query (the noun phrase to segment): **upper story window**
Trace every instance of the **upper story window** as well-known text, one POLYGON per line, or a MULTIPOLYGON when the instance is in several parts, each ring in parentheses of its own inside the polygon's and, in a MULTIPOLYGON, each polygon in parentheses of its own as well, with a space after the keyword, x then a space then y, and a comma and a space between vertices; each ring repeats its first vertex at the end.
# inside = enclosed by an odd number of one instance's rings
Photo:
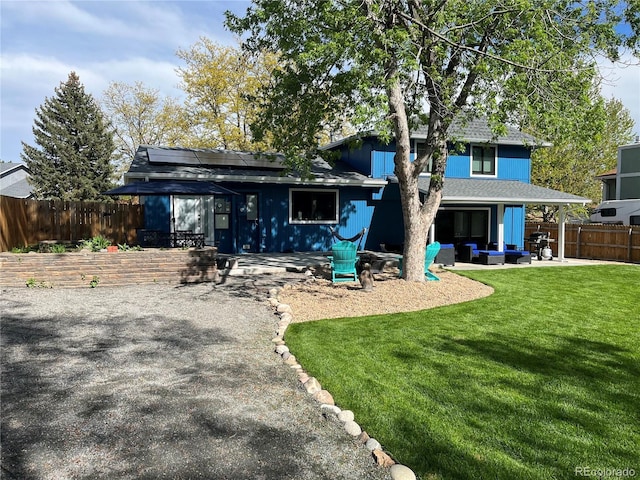
POLYGON ((338 223, 338 190, 297 189, 290 189, 289 214, 289 220, 291 224, 321 224, 338 223))
POLYGON ((472 175, 479 175, 496 176, 497 151, 495 146, 473 145, 471 148, 471 155, 472 175))
MULTIPOLYGON (((415 159, 425 154, 426 152, 426 142, 421 140, 416 140, 414 146, 415 159)), ((431 172, 432 164, 432 158, 428 163, 423 170, 424 173, 429 173, 431 172)))

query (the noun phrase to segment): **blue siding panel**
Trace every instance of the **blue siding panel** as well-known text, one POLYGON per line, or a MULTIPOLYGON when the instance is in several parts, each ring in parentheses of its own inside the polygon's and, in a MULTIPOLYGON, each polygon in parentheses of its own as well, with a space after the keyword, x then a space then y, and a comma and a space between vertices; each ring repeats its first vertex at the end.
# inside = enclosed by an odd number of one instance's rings
POLYGON ((523 205, 505 205, 504 229, 505 243, 514 244, 521 248, 525 248, 528 246, 524 244, 525 226, 525 209, 523 205))
POLYGON ((448 157, 447 164, 445 171, 445 177, 454 178, 470 178, 470 160, 468 155, 458 154, 460 155, 451 155, 448 157))
POLYGON ((528 148, 517 146, 499 146, 498 151, 498 178, 506 180, 518 180, 526 183, 530 183, 530 162, 529 158, 530 152, 528 148))
POLYGON ((371 175, 371 154, 374 147, 372 141, 369 139, 365 139, 359 149, 352 149, 347 146, 343 146, 341 149, 341 160, 348 164, 359 172, 365 175, 371 175))
POLYGON ((394 170, 395 166, 394 161, 394 157, 395 153, 386 151, 375 150, 372 154, 372 177, 375 178, 386 178, 386 177, 394 174, 394 170))

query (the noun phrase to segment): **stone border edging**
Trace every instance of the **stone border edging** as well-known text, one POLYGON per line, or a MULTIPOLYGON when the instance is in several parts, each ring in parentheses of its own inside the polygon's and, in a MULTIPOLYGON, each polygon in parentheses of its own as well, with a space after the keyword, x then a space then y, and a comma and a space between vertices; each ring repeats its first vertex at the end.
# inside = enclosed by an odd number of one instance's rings
POLYGON ((380 443, 365 432, 355 420, 353 412, 349 410, 343 410, 336 405, 330 392, 324 389, 316 378, 309 376, 286 345, 284 338, 287 327, 293 321, 293 313, 290 306, 279 301, 278 295, 282 288, 271 288, 268 294, 268 302, 279 317, 275 334, 271 341, 275 346, 274 350, 281 358, 283 363, 296 371, 299 381, 305 389, 319 404, 323 416, 327 417, 331 415, 342 423, 345 431, 371 452, 372 457, 378 466, 385 467, 390 467, 390 475, 392 480, 416 480, 416 475, 411 469, 403 465, 396 463, 390 455, 384 451, 380 443))

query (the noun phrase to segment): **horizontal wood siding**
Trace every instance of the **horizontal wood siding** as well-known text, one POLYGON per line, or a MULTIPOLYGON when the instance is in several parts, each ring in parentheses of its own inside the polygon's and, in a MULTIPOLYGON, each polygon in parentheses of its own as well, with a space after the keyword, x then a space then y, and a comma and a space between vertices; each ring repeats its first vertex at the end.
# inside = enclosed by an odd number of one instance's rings
MULTIPOLYGON (((619 261, 633 263, 640 263, 640 226, 631 226, 596 224, 566 224, 565 229, 565 256, 571 258, 619 261)), ((551 233, 551 237, 557 241, 551 244, 555 257, 557 253, 558 225, 547 223, 527 223, 525 233, 527 237, 533 232, 540 231, 551 233)))
POLYGON ((0 251, 8 251, 14 248, 36 245, 40 242, 48 240, 73 243, 101 235, 115 243, 136 243, 136 229, 144 227, 144 209, 142 205, 113 203, 83 202, 41 201, 0 196, 0 251))

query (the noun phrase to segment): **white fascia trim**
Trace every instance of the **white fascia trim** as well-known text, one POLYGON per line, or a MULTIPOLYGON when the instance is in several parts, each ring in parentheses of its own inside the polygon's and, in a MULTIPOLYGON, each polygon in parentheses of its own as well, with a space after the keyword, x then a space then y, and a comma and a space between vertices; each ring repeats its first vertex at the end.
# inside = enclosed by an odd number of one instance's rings
POLYGON ((442 204, 486 204, 490 203, 517 204, 548 205, 569 205, 574 204, 583 206, 592 201, 588 199, 582 200, 563 199, 525 198, 489 198, 467 197, 443 197, 442 204))
POLYGON ((142 180, 147 181, 151 179, 202 180, 207 181, 267 184, 310 185, 324 185, 337 186, 341 185, 358 186, 377 188, 386 186, 389 183, 383 179, 370 179, 362 180, 340 179, 299 179, 283 177, 259 176, 261 177, 252 176, 250 177, 238 175, 216 175, 212 176, 200 175, 179 176, 169 173, 150 173, 148 174, 138 173, 124 175, 127 180, 142 180))

